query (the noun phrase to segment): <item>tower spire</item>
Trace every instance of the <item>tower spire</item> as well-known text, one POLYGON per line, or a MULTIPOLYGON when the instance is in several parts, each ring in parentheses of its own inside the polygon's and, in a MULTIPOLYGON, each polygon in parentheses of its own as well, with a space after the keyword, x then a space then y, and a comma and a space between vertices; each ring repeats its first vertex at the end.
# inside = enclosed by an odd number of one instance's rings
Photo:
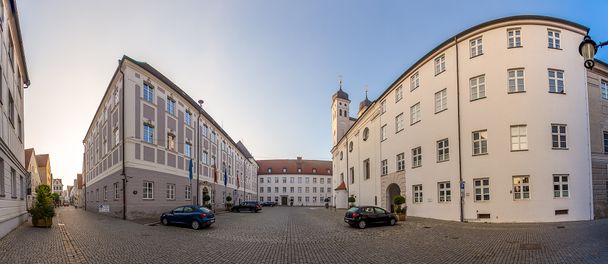
POLYGON ((340 75, 338 76, 339 82, 339 90, 342 90, 342 84, 343 82, 342 75, 340 75))
POLYGON ((368 100, 368 86, 366 83, 365 88, 365 99, 368 100))

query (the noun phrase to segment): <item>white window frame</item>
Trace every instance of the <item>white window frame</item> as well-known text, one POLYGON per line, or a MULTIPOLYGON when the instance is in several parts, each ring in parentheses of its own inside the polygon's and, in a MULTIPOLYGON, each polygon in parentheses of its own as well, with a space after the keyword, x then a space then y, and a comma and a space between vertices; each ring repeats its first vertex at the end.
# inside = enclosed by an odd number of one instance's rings
POLYGON ((410 91, 412 91, 419 87, 419 72, 415 72, 410 78, 410 91))
POLYGON ((410 107, 410 125, 413 125, 421 121, 421 117, 420 102, 417 103, 410 107))
POLYGON ((554 198, 568 198, 570 197, 569 188, 569 174, 553 174, 554 198))
POLYGON ((403 91, 401 83, 395 90, 395 103, 399 102, 403 97, 403 91))
POLYGON ((443 139, 439 140, 438 140, 436 144, 437 146, 437 162, 441 162, 448 161, 449 159, 449 142, 448 138, 443 139))
POLYGON ((169 183, 167 183, 166 188, 167 188, 166 197, 167 200, 175 200, 175 184, 169 183))
POLYGON ((175 115, 175 106, 176 102, 173 98, 168 96, 167 99, 167 107, 166 111, 171 114, 175 115))
POLYGON ((527 126, 528 125, 513 125, 511 126, 510 127, 510 137, 511 141, 510 143, 511 147, 511 151, 524 151, 528 150, 527 126))
POLYGON ((404 115, 405 114, 401 113, 395 117, 395 131, 396 129, 395 133, 399 133, 400 131, 404 130, 404 115))
POLYGON ((473 156, 479 155, 483 155, 488 154, 488 150, 487 141, 488 137, 487 130, 480 130, 476 131, 472 131, 472 146, 473 156), (477 134, 477 139, 476 137, 477 134))
POLYGON ((513 190, 512 188, 513 195, 513 199, 516 200, 529 200, 530 198, 530 189, 529 176, 527 175, 522 175, 518 176, 513 176, 513 190))
POLYGON ((438 182, 437 187, 438 185, 438 202, 441 203, 447 203, 451 202, 451 183, 448 181, 444 182, 438 182))
POLYGON ((413 192, 413 203, 423 203, 423 193, 422 184, 417 184, 419 185, 414 185, 412 186, 413 192))
POLYGON ((381 129, 381 141, 383 141, 387 139, 387 135, 386 130, 387 126, 386 124, 382 126, 381 129))
POLYGON ((512 93, 525 92, 525 73, 523 68, 515 68, 513 69, 509 69, 507 74, 508 78, 508 93, 512 93))
POLYGON ((381 175, 384 176, 388 174, 388 164, 387 159, 385 159, 381 161, 381 175))
POLYGON ((435 93, 435 114, 436 114, 445 110, 447 110, 447 88, 445 88, 435 93))
POLYGON ((567 125, 563 124, 551 124, 552 142, 552 148, 555 149, 566 149, 568 148, 567 139, 567 125))
POLYGON ((381 105, 380 110, 381 108, 381 114, 384 114, 386 111, 386 100, 382 100, 384 101, 381 101, 381 105))
POLYGON ((547 34, 548 32, 548 48, 555 49, 561 49, 561 31, 552 29, 548 29, 547 34))
POLYGON ((478 56, 483 55, 483 48, 482 37, 480 37, 470 40, 470 58, 473 58, 478 56))
POLYGON ((601 97, 603 99, 608 100, 608 81, 601 79, 600 83, 600 87, 601 97))
POLYGON ((191 195, 192 189, 191 191, 192 187, 191 185, 185 185, 185 200, 190 200, 192 199, 191 195))
POLYGON ((150 200, 154 199, 154 182, 150 181, 144 181, 143 183, 143 187, 142 196, 144 200, 150 200))
POLYGON ((515 48, 522 47, 521 38, 521 28, 513 28, 511 29, 507 29, 508 48, 515 48))
POLYGON ((192 158, 192 144, 188 142, 187 141, 184 145, 184 153, 187 157, 192 158))
POLYGON ((473 179, 474 197, 474 201, 477 202, 489 201, 491 199, 490 192, 490 187, 489 178, 476 178, 478 179, 473 179))
POLYGON ((396 171, 404 171, 405 169, 405 156, 404 152, 403 152, 396 155, 396 171))
POLYGON ((470 101, 472 101, 482 99, 486 97, 485 84, 485 74, 484 74, 482 75, 481 75, 470 78, 469 82, 470 88, 470 101))
POLYGON ((420 145, 419 147, 414 148, 411 150, 412 156, 412 168, 422 167, 422 153, 420 145))
POLYGON ((555 69, 548 69, 548 73, 549 91, 551 93, 565 94, 565 87, 564 76, 565 74, 563 70, 555 69))
POLYGON ((144 142, 151 144, 154 144, 154 126, 150 124, 145 123, 144 125, 143 134, 144 135, 143 138, 144 142))
MULTIPOLYGON (((154 88, 152 85, 145 83, 144 82, 143 93, 143 98, 144 100, 152 103, 154 98, 154 88)), ((116 101, 116 98, 115 99, 116 101)))
POLYGON ((445 59, 445 54, 443 54, 434 59, 434 61, 435 75, 438 75, 442 73, 446 70, 445 59))

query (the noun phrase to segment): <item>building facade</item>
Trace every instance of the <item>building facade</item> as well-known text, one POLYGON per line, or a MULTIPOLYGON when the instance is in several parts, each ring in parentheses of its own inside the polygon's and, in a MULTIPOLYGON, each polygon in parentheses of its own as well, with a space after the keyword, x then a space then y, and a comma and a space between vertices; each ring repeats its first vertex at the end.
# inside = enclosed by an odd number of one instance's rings
POLYGON ((24 140, 23 126, 24 118, 24 88, 28 87, 30 82, 27 70, 16 4, 15 0, 0 0, 0 7, 0 57, 0 102, 2 114, 0 118, 0 227, 0 238, 5 235, 27 219, 26 202, 26 186, 29 175, 25 167, 24 140))
POLYGON ((296 159, 266 160, 259 160, 258 181, 258 194, 260 202, 270 201, 275 202, 279 205, 302 206, 324 206, 326 197, 333 201, 332 178, 332 170, 331 161, 311 160, 303 160, 300 156, 296 159))
POLYGON ((115 216, 130 219, 146 217, 157 217, 163 212, 183 204, 203 204, 202 198, 207 194, 211 197, 210 203, 214 209, 224 209, 226 197, 230 196, 234 199, 256 199, 257 181, 257 163, 241 141, 236 143, 203 108, 175 84, 151 66, 124 56, 113 76, 83 141, 85 151, 83 169, 86 210, 97 210, 101 208, 115 216))
POLYGON ((50 158, 49 154, 39 154, 41 155, 36 155, 36 162, 38 167, 38 171, 41 182, 41 184, 45 184, 50 186, 48 187, 52 187, 52 176, 50 158))
POLYGON ((62 179, 57 179, 59 178, 52 180, 53 184, 52 185, 52 192, 54 193, 58 193, 61 197, 63 190, 63 186, 62 179))
POLYGON ((608 64, 602 61, 596 60, 595 67, 588 72, 587 85, 589 100, 590 136, 591 146, 592 174, 593 182, 593 196, 594 212, 595 218, 608 218, 608 64))
MULTIPOLYGON (((362 102, 357 119, 347 127, 338 127, 333 131, 335 144, 332 149, 335 187, 345 181, 348 196, 356 197, 357 204, 368 204, 391 208, 392 199, 397 193, 406 197, 407 215, 457 221, 522 222, 570 221, 592 219, 591 161, 589 111, 586 72, 577 48, 589 29, 578 24, 556 18, 536 16, 517 16, 499 19, 475 26, 443 42, 412 65, 372 103, 362 102)), ((340 89, 333 98, 333 123, 341 124, 339 120, 351 120, 350 116, 335 110, 337 105, 349 109, 348 96, 340 89)))
POLYGON ((25 149, 25 167, 29 175, 29 184, 26 185, 26 191, 27 195, 26 202, 27 208, 30 208, 34 199, 36 195, 35 191, 37 187, 41 184, 41 180, 38 171, 38 166, 36 161, 36 157, 35 150, 32 148, 28 149, 25 149))

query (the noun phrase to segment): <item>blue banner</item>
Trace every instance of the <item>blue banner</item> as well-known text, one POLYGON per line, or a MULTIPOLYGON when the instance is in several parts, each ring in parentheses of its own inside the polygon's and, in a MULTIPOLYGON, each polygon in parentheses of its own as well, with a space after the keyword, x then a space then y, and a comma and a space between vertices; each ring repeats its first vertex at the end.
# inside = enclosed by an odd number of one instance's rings
POLYGON ((193 161, 194 160, 190 159, 189 164, 189 179, 192 180, 193 176, 193 161))
POLYGON ((227 186, 227 182, 228 178, 227 171, 224 165, 224 185, 227 186))

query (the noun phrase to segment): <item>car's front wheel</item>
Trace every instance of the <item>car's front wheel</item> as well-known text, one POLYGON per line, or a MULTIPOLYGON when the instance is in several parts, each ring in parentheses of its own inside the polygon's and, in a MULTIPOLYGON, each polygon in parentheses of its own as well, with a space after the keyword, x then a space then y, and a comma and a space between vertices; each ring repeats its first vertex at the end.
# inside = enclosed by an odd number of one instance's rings
POLYGON ((198 221, 194 220, 193 222, 192 220, 191 227, 192 229, 197 230, 200 228, 200 223, 198 221))
POLYGON ((391 218, 389 222, 390 225, 393 226, 396 224, 396 220, 393 218, 391 218))
POLYGON ((169 225, 169 220, 168 222, 167 218, 163 218, 162 220, 161 218, 161 223, 164 225, 169 225))
POLYGON ((358 224, 358 226, 361 230, 362 229, 366 228, 367 224, 365 221, 361 220, 358 224))

